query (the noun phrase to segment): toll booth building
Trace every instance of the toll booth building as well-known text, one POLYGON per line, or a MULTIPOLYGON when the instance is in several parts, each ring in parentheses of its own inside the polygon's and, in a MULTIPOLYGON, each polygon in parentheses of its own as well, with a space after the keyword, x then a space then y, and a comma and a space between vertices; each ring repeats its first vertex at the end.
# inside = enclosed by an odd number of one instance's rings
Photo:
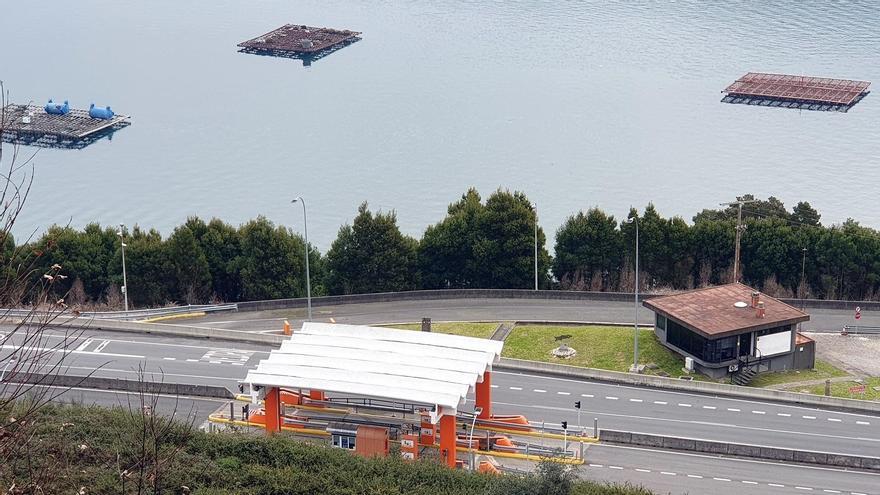
POLYGON ((721 378, 731 375, 734 383, 746 384, 757 372, 813 368, 815 358, 815 342, 796 332, 797 324, 809 320, 809 315, 779 300, 762 294, 746 285, 735 283, 672 295, 649 298, 642 303, 655 313, 655 334, 664 345, 686 358, 686 366, 692 366, 695 370, 714 378, 721 378))

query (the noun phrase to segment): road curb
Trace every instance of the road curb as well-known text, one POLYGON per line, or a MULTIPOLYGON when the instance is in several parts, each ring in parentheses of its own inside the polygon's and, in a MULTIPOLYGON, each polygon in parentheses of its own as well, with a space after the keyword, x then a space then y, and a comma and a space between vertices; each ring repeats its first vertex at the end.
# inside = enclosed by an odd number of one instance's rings
POLYGON ((19 373, 7 377, 8 382, 41 386, 69 388, 82 388, 131 392, 141 392, 148 395, 153 394, 173 395, 191 397, 204 397, 228 399, 233 399, 234 395, 229 389, 219 386, 132 380, 112 378, 58 374, 19 373))

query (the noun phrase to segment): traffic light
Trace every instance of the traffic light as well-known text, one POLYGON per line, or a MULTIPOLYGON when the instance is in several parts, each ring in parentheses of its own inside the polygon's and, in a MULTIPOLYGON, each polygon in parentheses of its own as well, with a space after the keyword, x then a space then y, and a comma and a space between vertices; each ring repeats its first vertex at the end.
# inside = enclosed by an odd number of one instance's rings
POLYGON ((561 424, 563 430, 567 430, 567 421, 562 421, 561 424))
POLYGON ((576 401, 575 403, 575 407, 576 409, 580 409, 581 407, 581 401, 576 401))

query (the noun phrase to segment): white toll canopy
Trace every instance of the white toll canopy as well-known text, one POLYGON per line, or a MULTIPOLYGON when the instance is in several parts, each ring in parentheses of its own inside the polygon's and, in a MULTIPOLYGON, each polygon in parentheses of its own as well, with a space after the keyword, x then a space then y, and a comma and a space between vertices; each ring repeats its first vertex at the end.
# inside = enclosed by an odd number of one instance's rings
POLYGON ((483 375, 500 355, 504 342, 470 337, 365 326, 307 322, 266 359, 260 361, 256 368, 249 371, 243 383, 251 384, 252 395, 256 398, 256 388, 273 387, 314 390, 396 400, 406 402, 435 406, 430 419, 436 423, 442 414, 454 414, 472 386, 483 380, 483 375))

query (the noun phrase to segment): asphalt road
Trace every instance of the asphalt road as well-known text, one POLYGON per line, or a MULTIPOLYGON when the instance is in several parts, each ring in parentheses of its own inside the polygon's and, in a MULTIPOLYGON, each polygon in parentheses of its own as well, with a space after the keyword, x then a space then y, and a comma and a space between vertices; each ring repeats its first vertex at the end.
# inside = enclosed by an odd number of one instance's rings
MULTIPOLYGON (((842 413, 778 404, 573 380, 529 374, 495 372, 493 383, 494 412, 524 414, 536 424, 557 425, 565 419, 572 428, 578 424, 573 402, 582 401, 581 422, 591 428, 593 418, 598 418, 600 428, 616 429, 781 447, 853 454, 876 455, 880 450, 880 417, 842 413)), ((249 368, 268 355, 269 348, 261 345, 97 331, 88 331, 70 346, 67 352, 47 350, 56 358, 65 355, 66 373, 136 379, 142 369, 149 379, 171 382, 225 386, 233 390, 249 368)), ((773 463, 744 464, 740 461, 699 455, 699 464, 671 454, 637 449, 626 450, 592 447, 588 454, 590 463, 617 466, 625 469, 589 467, 588 473, 602 473, 601 477, 643 483, 654 489, 677 492, 704 493, 709 490, 724 492, 737 481, 737 491, 768 493, 769 483, 819 490, 838 490, 844 493, 870 493, 871 481, 880 486, 880 479, 861 474, 830 470, 814 477, 814 468, 799 466, 775 468, 773 463), (765 483, 763 492, 743 480, 765 483), (732 482, 712 480, 717 486, 708 482, 707 474, 732 482), (605 459, 599 455, 624 457, 605 459)), ((93 391, 73 391, 68 397, 88 403, 111 405, 129 400, 123 395, 93 391)), ((185 398, 184 408, 193 403, 201 416, 218 405, 209 400, 185 398)), ((15 344, 14 340, 0 349, 0 367, 4 366, 15 344)), ((48 350, 62 335, 59 331, 49 331, 43 344, 48 350)))
MULTIPOLYGON (((313 307, 313 320, 326 322, 332 319, 337 323, 366 324, 416 322, 425 316, 437 321, 510 321, 514 320, 573 321, 632 323, 634 319, 634 306, 633 302, 509 299, 451 299, 447 300, 410 301, 313 307)), ((281 330, 285 318, 295 327, 300 326, 306 317, 306 309, 278 310, 250 312, 227 312, 176 321, 180 324, 260 332, 281 330)), ((857 324, 867 326, 880 326, 880 311, 863 311, 860 321, 854 320, 854 311, 839 310, 809 309, 811 320, 802 326, 805 331, 839 331, 846 324, 857 324)), ((639 323, 653 324, 652 312, 646 308, 639 307, 639 323)))
POLYGON ((880 493, 880 473, 860 473, 838 469, 796 465, 743 459, 723 458, 715 456, 626 447, 596 445, 590 447, 585 455, 588 463, 579 469, 580 477, 614 483, 629 483, 645 486, 656 493, 689 494, 742 495, 791 494, 795 493, 838 494, 858 495, 880 493))

